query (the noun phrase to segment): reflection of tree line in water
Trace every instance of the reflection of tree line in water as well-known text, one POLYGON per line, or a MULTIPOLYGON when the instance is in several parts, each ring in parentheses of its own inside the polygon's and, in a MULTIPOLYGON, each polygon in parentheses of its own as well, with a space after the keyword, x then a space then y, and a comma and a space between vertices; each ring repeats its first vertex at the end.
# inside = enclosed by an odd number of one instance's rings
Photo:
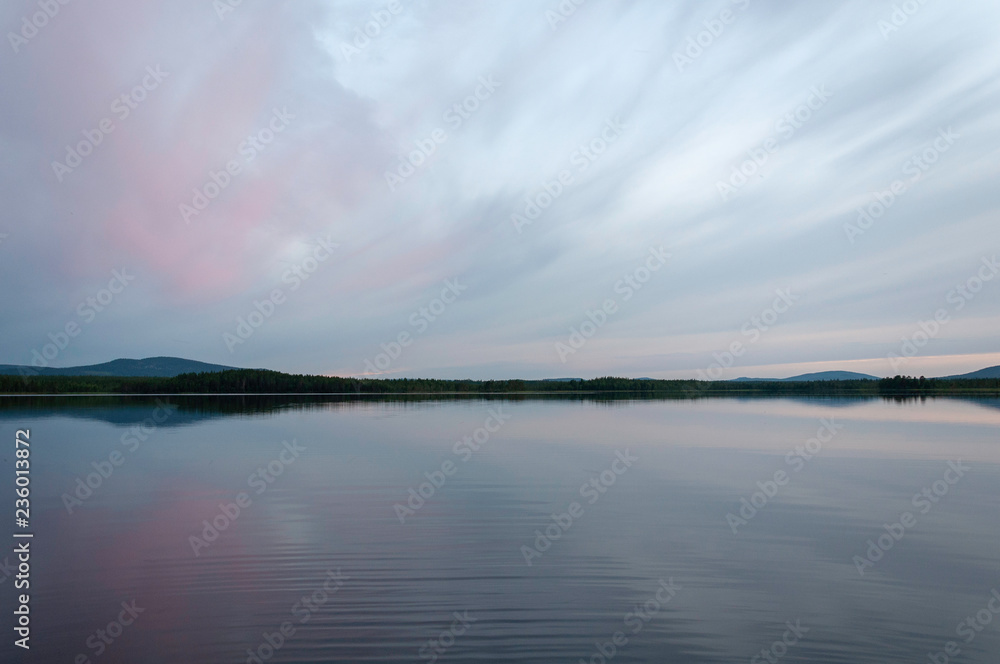
POLYGON ((974 395, 1000 396, 1000 379, 966 379, 956 380, 898 377, 875 380, 811 381, 807 382, 656 380, 606 377, 588 380, 546 381, 522 380, 479 381, 465 380, 347 378, 286 374, 274 371, 246 369, 212 373, 184 374, 170 378, 90 376, 39 376, 27 378, 0 374, 0 394, 100 394, 133 395, 176 394, 240 395, 244 398, 269 394, 308 394, 385 396, 412 395, 472 396, 494 394, 535 398, 539 396, 602 395, 608 398, 696 398, 708 396, 846 396, 870 397, 974 395))
POLYGON ((266 417, 295 412, 370 408, 377 404, 380 412, 390 409, 406 410, 425 407, 434 402, 474 401, 491 402, 550 401, 588 403, 610 409, 618 408, 639 402, 660 401, 679 401, 720 398, 751 400, 780 397, 808 403, 833 398, 845 403, 878 400, 897 403, 933 400, 938 397, 967 401, 982 406, 1000 409, 1000 403, 996 394, 956 395, 776 395, 759 392, 753 393, 708 394, 697 397, 663 394, 638 394, 623 392, 588 393, 552 392, 548 393, 438 394, 283 395, 279 394, 137 395, 25 395, 0 398, 0 419, 31 417, 74 417, 105 422, 114 425, 129 426, 148 419, 157 408, 165 407, 170 415, 156 425, 167 428, 194 424, 206 420, 230 416, 266 417))

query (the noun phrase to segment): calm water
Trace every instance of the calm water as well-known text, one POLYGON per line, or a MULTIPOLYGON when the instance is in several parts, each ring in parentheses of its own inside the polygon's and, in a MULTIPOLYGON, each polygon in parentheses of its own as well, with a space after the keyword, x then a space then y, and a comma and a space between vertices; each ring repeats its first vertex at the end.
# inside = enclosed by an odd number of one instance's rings
MULTIPOLYGON (((703 400, 699 401, 476 400, 400 401, 258 399, 170 399, 181 407, 164 411, 147 399, 3 399, 0 408, 5 463, 0 484, 13 528, 13 444, 15 429, 30 428, 32 445, 31 662, 65 662, 206 662, 741 662, 779 660, 785 662, 929 662, 953 640, 951 661, 996 663, 1000 644, 1000 600, 990 596, 1000 585, 1000 404, 992 401, 703 400)), ((5 621, 2 660, 12 661, 13 580, 7 566, 0 574, 5 621)))

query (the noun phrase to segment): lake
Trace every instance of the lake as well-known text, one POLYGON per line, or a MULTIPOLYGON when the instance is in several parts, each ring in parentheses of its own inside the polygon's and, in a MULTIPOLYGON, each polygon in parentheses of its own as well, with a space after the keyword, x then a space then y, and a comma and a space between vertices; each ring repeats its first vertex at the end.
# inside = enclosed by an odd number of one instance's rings
MULTIPOLYGON (((771 399, 628 400, 577 398, 397 399, 290 397, 0 398, 5 464, 0 485, 13 519, 15 431, 31 429, 31 662, 679 662, 996 662, 1000 641, 1000 400, 775 400, 771 399)), ((7 546, 0 579, 6 619, 4 661, 12 660, 17 558, 7 546)))

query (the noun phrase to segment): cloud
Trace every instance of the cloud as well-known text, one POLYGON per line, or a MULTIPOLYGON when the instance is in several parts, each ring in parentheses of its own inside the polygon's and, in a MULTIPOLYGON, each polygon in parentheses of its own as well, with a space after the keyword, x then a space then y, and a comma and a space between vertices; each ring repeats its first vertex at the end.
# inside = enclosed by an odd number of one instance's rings
MULTIPOLYGON (((243 3, 220 17, 209 2, 69 4, 29 41, 0 59, 6 94, 0 102, 0 191, 9 208, 0 251, 4 312, 5 363, 25 363, 119 267, 136 271, 138 280, 52 363, 95 363, 117 356, 182 355, 215 362, 314 373, 362 371, 364 361, 411 324, 407 318, 453 276, 467 280, 470 291, 422 334, 401 366, 406 375, 525 377, 572 374, 695 375, 781 287, 802 291, 805 301, 748 352, 745 367, 815 362, 879 362, 994 250, 1000 134, 996 113, 1000 61, 989 28, 1000 10, 983 0, 952 7, 930 3, 902 22, 889 2, 783 7, 754 2, 584 4, 552 28, 544 5, 525 0, 482 2, 323 2, 243 3), (553 348, 656 245, 675 254, 669 268, 621 308, 621 313, 564 366, 553 348), (231 355, 221 337, 274 288, 286 288, 289 303, 231 355), (317 238, 329 234, 341 247, 294 292, 283 277, 317 238), (853 244, 843 229, 899 178, 908 188, 853 244), (52 167, 105 119, 115 126, 61 181, 52 167), (572 180, 520 234, 510 219, 566 172, 572 180), (948 127, 961 137, 912 178, 906 171, 948 127), (120 99, 142 84, 151 66, 170 73, 122 116, 120 99), (719 190, 742 168, 750 174, 725 201, 719 190), (614 142, 599 140, 606 123, 618 120, 625 128, 614 142), (288 118, 279 132, 272 123, 276 109, 288 118), (386 173, 410 173, 391 188, 386 173), (770 138, 778 147, 759 157, 770 138), (818 105, 815 89, 831 93, 818 105)), ((989 284, 923 353, 927 358, 992 353, 989 328, 1000 290, 989 284)), ((34 2, 6 4, 0 22, 16 33, 34 2)))

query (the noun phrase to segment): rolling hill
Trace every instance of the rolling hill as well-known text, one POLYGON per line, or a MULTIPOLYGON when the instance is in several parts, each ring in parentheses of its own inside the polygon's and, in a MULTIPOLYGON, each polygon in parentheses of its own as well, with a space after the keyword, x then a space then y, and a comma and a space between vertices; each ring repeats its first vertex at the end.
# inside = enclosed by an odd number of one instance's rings
POLYGON ((138 360, 132 359, 118 359, 108 362, 94 365, 59 368, 52 367, 40 368, 32 366, 12 365, 0 365, 0 374, 8 375, 51 376, 102 376, 125 377, 172 377, 185 373, 214 373, 236 368, 173 357, 152 357, 138 360))
POLYGON ((1000 366, 995 366, 966 374, 946 377, 949 379, 993 379, 1000 378, 1000 366))
POLYGON ((737 378, 736 381, 749 382, 747 381, 795 382, 825 381, 844 380, 878 380, 879 378, 871 375, 847 371, 828 371, 822 372, 805 374, 781 379, 755 378, 737 378))
MULTIPOLYGON (((100 364, 60 368, 50 367, 42 368, 20 365, 0 365, 0 375, 69 376, 146 377, 170 378, 185 373, 216 373, 239 368, 174 357, 161 356, 136 360, 123 358, 100 364)), ((879 380, 877 376, 849 371, 827 371, 800 375, 784 378, 755 378, 743 377, 735 379, 731 382, 806 382, 868 380, 879 380)), ((1000 365, 967 374, 943 377, 945 379, 1000 379, 1000 365)), ((554 378, 541 381, 552 383, 582 382, 582 378, 554 378)), ((652 381, 649 377, 637 380, 652 381)))

